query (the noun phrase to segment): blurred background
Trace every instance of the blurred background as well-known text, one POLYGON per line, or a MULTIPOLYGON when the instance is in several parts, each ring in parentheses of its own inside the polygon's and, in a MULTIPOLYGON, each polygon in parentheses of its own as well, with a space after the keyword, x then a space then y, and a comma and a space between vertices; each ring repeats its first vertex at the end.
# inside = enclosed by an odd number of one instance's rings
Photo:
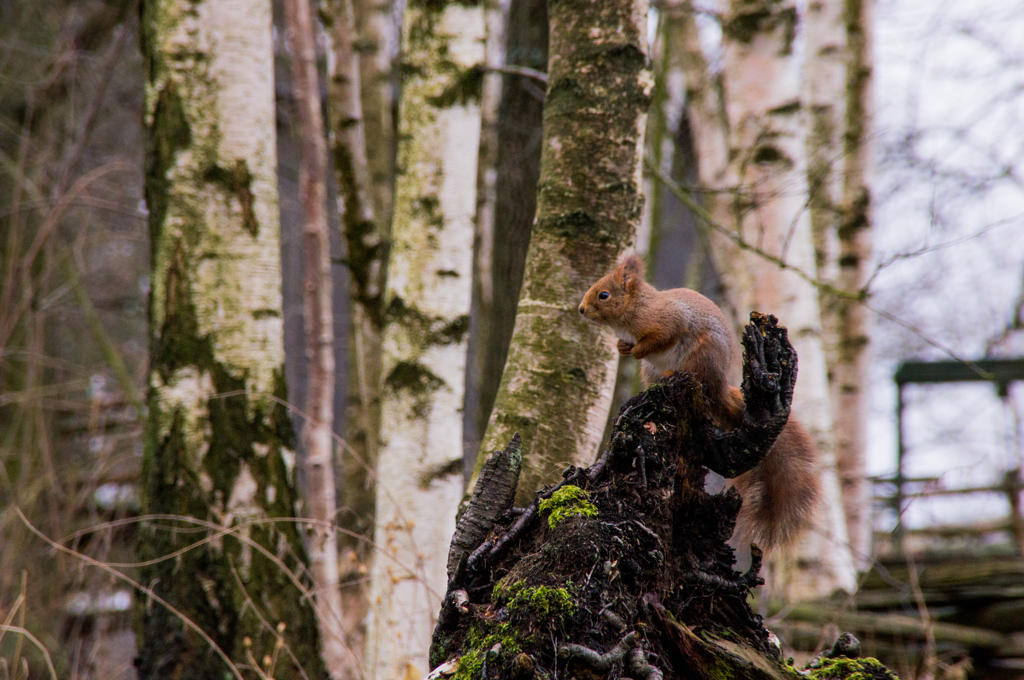
MULTIPOLYGON (((874 4, 869 175, 872 211, 866 378, 868 402, 864 456, 872 500, 870 553, 854 555, 860 567, 856 592, 829 601, 828 608, 770 611, 770 623, 793 649, 813 654, 835 630, 850 630, 904 677, 1020 677, 1024 672, 1024 522, 1021 510, 1024 396, 1024 10, 1012 0, 879 0, 874 4)), ((89 560, 56 552, 31 527, 93 560, 133 574, 143 443, 141 410, 147 391, 150 248, 144 192, 144 73, 138 3, 132 0, 0 0, 0 623, 0 677, 49 677, 49 664, 60 678, 134 678, 133 589, 89 560)), ((301 209, 298 184, 298 136, 282 8, 275 7, 277 138, 286 361, 290 401, 304 403, 307 390, 301 291, 301 209)), ((498 214, 523 223, 533 219, 536 166, 539 147, 543 81, 507 74, 496 124, 500 134, 498 214)), ((719 282, 710 263, 694 275, 693 262, 703 258, 692 214, 664 191, 647 199, 658 204, 651 255, 659 287, 694 285, 715 298, 719 282)), ((346 267, 334 267, 337 376, 334 431, 344 437, 349 426, 350 280, 346 267)), ((523 19, 538 15, 530 3, 511 3, 505 61, 542 72, 546 66, 546 29, 523 19)), ((465 439, 479 443, 490 407, 473 386, 497 381, 492 366, 468 370, 466 416, 481 408, 465 439)), ((710 68, 722 59, 714 9, 693 5, 710 68)), ((397 63, 402 5, 382 9, 389 31, 378 47, 385 63, 397 63)), ((400 82, 394 70, 379 86, 396 121, 400 82)), ((337 521, 364 533, 374 522, 347 504, 337 521)), ((655 59, 664 20, 656 3, 649 24, 655 59)), ((365 575, 364 558, 342 545, 344 564, 365 575)), ((680 183, 695 179, 692 170, 668 164, 680 183)), ((331 253, 340 263, 347 255, 339 234, 331 253)), ((328 217, 338 235, 340 219, 335 208, 328 217)))

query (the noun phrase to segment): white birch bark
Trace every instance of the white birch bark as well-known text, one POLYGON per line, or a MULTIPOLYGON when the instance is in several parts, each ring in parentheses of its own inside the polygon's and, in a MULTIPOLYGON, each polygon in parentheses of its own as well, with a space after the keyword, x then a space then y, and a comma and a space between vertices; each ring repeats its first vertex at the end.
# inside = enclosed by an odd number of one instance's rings
MULTIPOLYGON (((714 92, 705 90, 692 109, 699 156, 699 173, 702 184, 711 190, 705 201, 717 222, 733 233, 731 238, 715 232, 711 236, 712 257, 726 289, 727 308, 738 331, 752 310, 775 314, 786 327, 800 358, 800 372, 793 410, 814 438, 821 456, 825 497, 814 525, 796 552, 800 559, 774 564, 773 583, 794 600, 830 594, 835 588, 852 589, 855 584, 837 476, 829 392, 817 288, 797 273, 735 244, 737 237, 810 277, 816 273, 807 197, 804 106, 801 100, 801 71, 794 45, 798 18, 795 2, 782 2, 766 10, 736 2, 729 7, 723 25, 722 107, 717 106, 714 92)), ((710 78, 693 67, 695 85, 711 86, 710 78)))
MULTIPOLYGON (((872 113, 872 29, 874 16, 872 0, 845 0, 844 11, 847 45, 843 165, 842 220, 838 226, 839 242, 839 287, 848 293, 859 293, 868 281, 872 246, 871 193, 869 175, 871 148, 869 141, 872 113)), ((870 558, 871 542, 870 487, 866 477, 866 434, 868 414, 868 319, 865 306, 859 300, 848 297, 838 301, 836 311, 839 349, 833 373, 836 397, 836 411, 843 415, 836 422, 840 472, 847 509, 856 505, 862 512, 847 517, 855 557, 865 566, 870 558)))
POLYGON ((483 61, 484 17, 482 7, 416 5, 407 8, 404 30, 408 76, 401 99, 399 165, 403 169, 396 186, 391 254, 385 300, 389 315, 383 339, 382 441, 377 473, 377 525, 374 538, 379 549, 371 573, 371 607, 367 635, 367 676, 375 678, 400 678, 410 671, 427 672, 429 642, 446 583, 447 553, 462 492, 461 459, 462 413, 471 274, 476 172, 480 126, 480 106, 471 98, 458 97, 458 80, 465 70, 483 61))
MULTIPOLYGON (((153 254, 150 314, 151 354, 143 499, 146 512, 191 516, 234 529, 284 558, 287 566, 298 571, 305 554, 296 525, 261 521, 267 518, 296 516, 293 440, 284 400, 284 362, 277 187, 271 4, 269 0, 182 1, 144 2, 142 20, 147 73, 145 98, 146 152, 146 194, 153 254)), ((230 534, 168 560, 155 560, 195 541, 195 535, 144 524, 139 557, 153 562, 141 570, 141 579, 180 610, 218 646, 183 629, 181 617, 152 602, 142 605, 139 678, 166 677, 185 668, 196 677, 222 677, 274 650, 278 639, 295 654, 275 668, 275 678, 322 674, 313 611, 276 565, 230 534), (272 582, 281 585, 253 600, 249 592, 272 582)))
MULTIPOLYGON (((633 243, 642 212, 642 163, 646 111, 653 82, 647 69, 647 4, 644 0, 621 0, 601 4, 581 5, 550 4, 550 42, 537 213, 530 241, 509 354, 480 451, 502 449, 517 431, 523 439, 524 459, 517 495, 521 505, 530 501, 534 490, 555 481, 568 464, 582 465, 594 461, 609 411, 618 363, 612 334, 580 317, 577 304, 591 284, 612 269, 622 252, 633 243), (607 59, 600 55, 612 52, 623 55, 621 61, 607 59)), ((477 475, 485 457, 477 456, 477 475)))
MULTIPOLYGON (((167 70, 147 87, 149 102, 157 102, 156 90, 176 89, 189 124, 193 144, 180 152, 166 176, 169 186, 167 212, 153 248, 152 300, 159 302, 175 296, 167 281, 183 272, 168 272, 186 257, 183 264, 191 265, 189 289, 200 336, 214 337, 214 359, 247 374, 247 386, 258 400, 274 392, 274 373, 284 366, 282 334, 272 51, 270 41, 270 3, 221 0, 201 3, 195 12, 187 1, 165 11, 164 52, 200 51, 209 58, 205 67, 197 63, 187 71, 167 70), (248 196, 228 196, 209 171, 211 162, 231 175, 249 174, 248 196), (194 220, 199 220, 205 228, 196 230, 194 220)), ((207 447, 206 401, 215 393, 211 378, 188 366, 163 376, 151 371, 149 383, 162 414, 180 410, 185 418, 185 444, 200 455, 207 447)), ((151 325, 157 329, 165 323, 167 304, 152 304, 151 325)), ((227 180, 243 184, 238 176, 227 180)))
MULTIPOLYGON (((864 266, 870 253, 860 253, 853 262, 841 267, 842 250, 851 253, 840 235, 851 232, 854 237, 863 229, 843 229, 853 206, 847 206, 848 173, 856 171, 858 154, 866 147, 863 138, 848 142, 848 115, 855 114, 860 106, 847 107, 847 98, 858 94, 849 90, 855 58, 847 41, 847 3, 842 0, 818 0, 808 5, 804 23, 805 46, 804 91, 808 114, 808 126, 806 137, 810 218, 815 248, 817 278, 839 289, 855 294, 864 280, 864 266), (852 278, 845 273, 852 269, 852 278)), ((835 433, 837 468, 851 553, 858 568, 866 567, 870 555, 870 502, 865 474, 863 433, 866 425, 863 311, 859 303, 824 292, 822 298, 823 345, 826 353, 835 433)), ((862 178, 852 181, 859 187, 864 186, 862 178)))

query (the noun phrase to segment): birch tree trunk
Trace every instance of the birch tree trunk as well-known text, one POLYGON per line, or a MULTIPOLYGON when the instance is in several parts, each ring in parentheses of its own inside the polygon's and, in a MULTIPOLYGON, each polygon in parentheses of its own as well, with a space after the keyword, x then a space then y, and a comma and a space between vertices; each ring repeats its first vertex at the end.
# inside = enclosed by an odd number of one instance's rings
MULTIPOLYGON (((839 288, 851 294, 860 295, 868 279, 872 246, 871 194, 869 180, 871 118, 873 109, 871 92, 873 0, 845 0, 844 11, 847 45, 845 93, 846 106, 843 145, 844 166, 841 220, 838 225, 839 249, 839 288)), ((838 349, 832 370, 837 413, 843 414, 836 421, 836 431, 840 480, 843 486, 851 544, 856 558, 866 564, 870 557, 871 542, 870 489, 866 475, 866 431, 868 416, 868 346, 869 333, 866 309, 859 299, 846 297, 836 300, 833 319, 837 330, 838 349), (858 507, 859 513, 849 510, 858 507)))
POLYGON ((481 130, 477 168, 475 225, 473 253, 472 293, 467 352, 463 417, 463 474, 468 482, 475 464, 475 455, 491 403, 483 394, 492 384, 486 378, 494 373, 487 364, 499 363, 492 351, 503 328, 495 322, 495 276, 493 268, 495 254, 498 166, 501 151, 498 119, 503 87, 503 77, 500 70, 504 65, 505 39, 505 13, 500 0, 487 0, 484 4, 486 39, 485 71, 481 91, 481 130))
MULTIPOLYGON (((686 186, 695 186, 699 183, 694 141, 687 110, 693 96, 688 87, 689 36, 692 22, 691 8, 686 0, 672 0, 659 7, 661 52, 659 57, 660 69, 655 90, 658 116, 662 119, 655 134, 662 141, 657 145, 648 141, 653 163, 665 174, 686 186)), ((658 207, 652 210, 652 231, 648 273, 651 283, 660 289, 684 286, 717 298, 714 272, 709 261, 706 230, 696 214, 660 181, 653 181, 649 195, 658 207)))
MULTIPOLYGON (((654 85, 651 104, 646 123, 645 139, 646 157, 667 176, 672 176, 676 158, 675 140, 685 107, 685 76, 678 67, 679 51, 673 49, 673 16, 681 11, 677 2, 658 5, 658 28, 655 40, 651 45, 654 85)), ((671 232, 681 226, 675 221, 668 221, 663 210, 670 195, 665 189, 664 185, 653 173, 647 172, 643 178, 643 191, 645 198, 642 217, 635 240, 634 251, 646 260, 648 277, 653 281, 669 279, 669 283, 658 288, 673 288, 681 285, 691 252, 663 252, 663 235, 672 238, 671 232)), ((607 441, 611 435, 619 411, 624 403, 642 389, 640 378, 640 363, 630 356, 620 356, 612 401, 601 441, 607 441)))
POLYGON ((711 234, 712 258, 726 289, 726 310, 731 313, 737 332, 751 309, 774 314, 788 327, 800 357, 800 388, 794 397, 794 412, 815 439, 821 456, 825 501, 821 504, 818 518, 799 549, 799 559, 772 565, 773 589, 780 589, 791 600, 827 595, 837 588, 853 589, 855 583, 836 471, 835 447, 817 288, 803 277, 815 275, 815 261, 807 199, 807 173, 800 65, 794 47, 799 19, 795 2, 752 5, 734 0, 729 6, 723 21, 723 66, 720 83, 715 83, 707 71, 694 27, 690 44, 691 91, 697 89, 691 110, 698 147, 700 180, 708 190, 703 199, 714 217, 730 234, 711 234))
MULTIPOLYGON (((373 537, 376 496, 373 480, 379 445, 382 305, 389 225, 377 210, 390 209, 390 196, 375 197, 367 145, 363 100, 379 105, 381 98, 375 70, 365 67, 357 46, 356 19, 352 0, 329 0, 326 13, 333 57, 328 89, 334 168, 339 193, 342 229, 345 240, 351 304, 349 384, 345 438, 347 446, 342 452, 342 514, 339 518, 352 533, 342 537, 343 614, 349 647, 361 661, 365 654, 365 618, 369 609, 365 578, 372 556, 367 540, 373 537), (364 70, 374 78, 365 97, 362 79, 364 70)), ((376 150, 379 157, 389 155, 388 144, 376 150)), ((375 120, 376 134, 383 134, 382 120, 375 120)), ((380 19, 378 11, 371 18, 380 19)))
MULTIPOLYGON (((537 181, 539 177, 544 83, 532 76, 507 74, 503 76, 496 130, 498 152, 495 164, 493 222, 489 256, 477 258, 481 265, 473 277, 475 286, 469 345, 470 366, 467 379, 463 442, 466 480, 472 476, 478 451, 498 390, 512 334, 528 245, 536 210, 537 181)), ((542 73, 547 68, 548 20, 546 0, 510 0, 506 25, 505 60, 509 67, 524 67, 542 73)))
MULTIPOLYGON (((805 22, 806 60, 804 71, 804 87, 809 116, 807 138, 809 204, 818 279, 855 296, 866 279, 865 266, 871 250, 867 238, 865 171, 866 148, 863 117, 865 88, 863 28, 860 24, 862 2, 851 3, 840 0, 823 0, 808 5, 805 22)), ((866 426, 866 341, 863 307, 857 300, 824 292, 822 296, 822 319, 835 430, 837 466, 850 545, 856 564, 863 569, 870 556, 870 509, 864 459, 864 430, 866 426)))
POLYGON ((389 233, 394 196, 396 151, 395 119, 399 81, 397 65, 400 47, 400 24, 396 17, 395 8, 397 0, 351 0, 355 43, 352 49, 358 60, 359 90, 374 213, 379 231, 385 242, 389 233))
MULTIPOLYGON (((620 254, 633 242, 642 211, 641 172, 644 127, 652 82, 647 66, 647 1, 619 0, 604 3, 569 2, 549 4, 550 38, 547 95, 544 106, 544 131, 536 220, 527 256, 525 272, 508 359, 481 449, 485 452, 503 448, 517 430, 523 438, 524 461, 518 496, 520 505, 545 483, 555 481, 568 464, 592 461, 600 441, 611 400, 618 360, 613 335, 582 319, 577 308, 586 289, 613 267, 620 254)), ((478 471, 485 456, 478 456, 478 471)))
POLYGON ((292 79, 299 129, 299 194, 303 218, 303 305, 307 359, 309 363, 308 391, 304 411, 310 418, 303 424, 303 435, 307 514, 314 522, 309 531, 308 544, 324 661, 331 678, 357 677, 359 662, 348 648, 344 628, 339 583, 338 546, 333 525, 337 508, 333 448, 334 395, 335 379, 333 297, 329 231, 326 212, 327 154, 319 90, 315 43, 309 0, 285 0, 284 7, 292 51, 292 79))
POLYGON ((479 90, 474 91, 470 69, 483 61, 484 18, 481 6, 414 2, 407 7, 403 30, 405 79, 400 108, 398 165, 402 168, 396 186, 391 252, 385 297, 388 320, 383 339, 382 442, 377 472, 377 521, 374 540, 379 549, 371 571, 371 610, 368 624, 366 673, 373 678, 400 678, 408 672, 426 672, 429 642, 446 583, 447 545, 454 530, 456 508, 462 496, 461 455, 462 414, 470 290, 477 159, 480 127, 479 90))
POLYGON ((202 3, 162 0, 142 3, 142 31, 146 73, 146 193, 153 256, 150 307, 151 350, 146 445, 143 467, 143 513, 180 517, 143 524, 139 536, 140 579, 154 594, 138 603, 139 678, 208 678, 240 675, 238 665, 252 665, 277 678, 320 677, 323 671, 314 612, 304 595, 308 585, 294 575, 304 573, 305 552, 296 524, 273 520, 296 516, 293 437, 285 401, 277 195, 271 7, 269 0, 207 0, 202 3))

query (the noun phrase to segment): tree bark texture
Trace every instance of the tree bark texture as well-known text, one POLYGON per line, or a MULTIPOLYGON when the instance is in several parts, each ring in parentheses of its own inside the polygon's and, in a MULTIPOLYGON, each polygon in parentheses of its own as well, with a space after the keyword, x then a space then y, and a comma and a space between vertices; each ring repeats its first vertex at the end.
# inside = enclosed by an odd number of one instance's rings
POLYGON ((516 431, 522 435, 525 454, 520 502, 537 486, 557 478, 566 465, 594 459, 611 400, 617 364, 613 335, 583 321, 576 307, 586 289, 611 268, 624 249, 631 245, 642 213, 642 199, 640 183, 644 127, 652 82, 647 70, 646 1, 620 0, 600 3, 562 2, 549 5, 550 41, 547 90, 537 210, 508 358, 481 450, 501 449, 516 431))
POLYGON ((484 5, 486 32, 486 58, 481 90, 481 132, 477 167, 475 229, 474 233, 472 291, 463 414, 463 472, 467 482, 471 475, 480 438, 491 404, 489 399, 485 405, 482 393, 488 386, 483 379, 494 371, 487 363, 504 363, 490 354, 495 341, 491 335, 504 329, 493 324, 495 297, 493 264, 496 241, 495 226, 496 222, 498 166, 500 156, 499 113, 503 87, 503 77, 500 71, 504 64, 505 40, 505 11, 498 0, 488 0, 484 5))
POLYGON ((345 632, 339 587, 338 546, 333 525, 337 506, 335 485, 333 428, 335 380, 333 297, 329 231, 327 216, 327 153, 319 90, 315 43, 309 0, 285 0, 284 6, 292 52, 292 82, 300 139, 299 190, 303 221, 303 305, 309 380, 304 411, 308 418, 303 425, 303 466, 306 482, 306 513, 314 522, 309 528, 308 547, 311 573, 315 586, 315 601, 322 642, 322 655, 331 678, 356 677, 358 660, 349 649, 345 632))
MULTIPOLYGON (((866 267, 870 254, 865 177, 867 146, 865 135, 866 88, 870 83, 865 60, 868 56, 862 1, 824 0, 808 5, 805 21, 806 61, 804 69, 804 93, 808 110, 807 137, 809 208, 815 251, 817 278, 837 289, 855 296, 866 281, 866 267)), ((821 295, 822 320, 835 429, 837 467, 851 549, 858 566, 865 566, 870 556, 870 515, 864 456, 864 432, 866 425, 865 361, 867 340, 863 307, 860 301, 825 291, 821 295)))
MULTIPOLYGON (((692 186, 699 184, 694 142, 686 109, 692 93, 688 92, 689 35, 692 19, 691 8, 682 0, 672 0, 659 7, 659 50, 653 110, 656 114, 656 123, 647 125, 652 137, 647 144, 652 162, 683 185, 692 186)), ((651 282, 658 290, 684 286, 701 292, 713 299, 722 297, 714 286, 714 272, 708 261, 707 234, 701 229, 696 215, 659 181, 654 181, 650 188, 652 229, 648 273, 651 282)))
MULTIPOLYGON (((838 244, 839 288, 847 293, 859 295, 868 280, 872 246, 871 194, 869 180, 871 118, 873 109, 871 99, 873 1, 869 0, 846 0, 844 6, 847 52, 845 87, 845 121, 843 139, 843 181, 840 220, 837 225, 838 244)), ((866 561, 870 556, 871 518, 867 510, 871 490, 866 478, 866 432, 868 413, 868 346, 869 333, 866 309, 859 299, 844 297, 830 302, 828 321, 835 324, 837 349, 831 370, 834 408, 839 415, 835 421, 839 478, 843 491, 851 544, 857 559, 866 561)))
POLYGON ((478 64, 483 61, 484 20, 482 6, 413 2, 407 7, 403 29, 405 78, 400 109, 399 165, 386 296, 387 322, 383 337, 382 443, 377 471, 376 553, 371 573, 371 607, 367 636, 367 676, 394 679, 414 669, 425 673, 430 634, 444 588, 445 548, 453 531, 456 508, 462 495, 461 454, 462 414, 471 275, 476 172, 480 125, 478 64))
MULTIPOLYGON (((468 481, 475 467, 476 456, 493 407, 503 371, 514 324, 530 235, 536 211, 537 186, 540 170, 544 85, 535 79, 520 75, 504 74, 496 127, 497 149, 493 223, 488 265, 475 273, 475 285, 468 351, 472 362, 467 373, 466 401, 463 438, 465 473, 468 481)), ((505 61, 510 66, 522 66, 542 72, 547 68, 548 27, 547 0, 512 0, 509 6, 506 30, 505 61)))
POLYGON ((586 469, 570 467, 559 483, 545 487, 530 505, 515 512, 512 507, 521 459, 521 443, 518 436, 488 460, 450 548, 448 588, 431 649, 432 677, 508 679, 562 677, 701 678, 798 678, 797 670, 782 660, 780 650, 748 604, 747 593, 759 583, 759 558, 745 574, 733 571, 734 554, 727 544, 741 500, 733 490, 713 497, 703 490, 708 468, 730 477, 759 464, 786 423, 795 379, 796 355, 773 317, 757 317, 743 337, 746 354, 743 388, 747 407, 742 426, 728 434, 715 429, 708 419, 701 386, 691 375, 678 374, 630 400, 621 411, 608 449, 596 464, 586 469))
POLYGON ((782 588, 790 598, 801 599, 824 595, 839 587, 852 590, 855 585, 836 470, 834 439, 817 288, 794 270, 813 277, 816 272, 807 194, 804 104, 801 97, 800 65, 794 49, 799 17, 794 2, 748 4, 732 1, 723 19, 723 67, 720 83, 708 76, 694 27, 689 58, 690 92, 697 88, 690 111, 698 142, 699 174, 708 211, 729 234, 712 232, 709 239, 712 257, 726 292, 725 308, 738 328, 744 313, 755 308, 784 316, 803 359, 803 380, 795 401, 795 411, 815 440, 821 457, 824 496, 814 531, 807 533, 801 552, 801 566, 775 564, 772 588, 782 588), (753 245, 769 256, 751 251, 753 245))
POLYGON ((398 66, 400 34, 400 22, 396 19, 395 3, 390 0, 351 0, 355 42, 351 49, 358 58, 359 92, 371 185, 371 194, 377 226, 386 243, 390 227, 394 196, 396 169, 396 120, 399 80, 398 66))
POLYGON ((209 0, 199 3, 162 0, 142 3, 142 29, 146 76, 146 192, 152 251, 149 394, 142 492, 144 513, 168 518, 144 523, 139 536, 140 580, 181 613, 141 596, 138 606, 139 678, 206 678, 239 675, 239 665, 252 665, 280 678, 318 677, 324 674, 314 613, 306 598, 305 550, 295 522, 296 511, 294 437, 285 405, 276 167, 271 5, 269 1, 209 0), (185 616, 210 638, 205 640, 179 617, 185 616))
MULTIPOLYGON (((651 47, 654 83, 652 101, 646 123, 645 142, 647 159, 671 177, 678 166, 676 144, 685 110, 685 75, 677 65, 684 52, 675 48, 677 17, 683 11, 678 2, 661 4, 658 8, 658 31, 651 47)), ((634 250, 647 261, 647 270, 652 282, 661 281, 659 288, 675 288, 684 284, 689 262, 699 258, 693 254, 700 251, 691 243, 688 247, 680 248, 685 235, 678 233, 693 230, 692 220, 678 211, 678 201, 652 173, 646 172, 643 181, 645 201, 641 223, 637 233, 634 250)), ((624 403, 641 389, 639 362, 628 356, 620 356, 612 402, 602 440, 607 441, 611 434, 618 411, 624 403)))
MULTIPOLYGON (((350 333, 350 364, 345 434, 346 446, 342 452, 341 520, 352 533, 341 537, 344 620, 350 647, 362 660, 365 650, 364 620, 370 606, 364 580, 372 556, 367 539, 372 539, 376 498, 373 477, 379 447, 380 415, 381 339, 383 318, 383 288, 385 279, 391 195, 376 197, 367 145, 367 130, 364 101, 375 107, 376 119, 370 129, 383 136, 380 84, 373 57, 363 59, 352 0, 332 0, 326 4, 325 19, 331 40, 333 70, 328 75, 329 120, 333 138, 333 157, 350 285, 351 314, 350 333), (367 87, 363 88, 364 73, 372 79, 367 87), (387 217, 376 211, 385 209, 387 217)), ((390 135, 374 151, 385 160, 390 156, 390 135)), ((378 10, 364 21, 367 32, 380 19, 378 10)))

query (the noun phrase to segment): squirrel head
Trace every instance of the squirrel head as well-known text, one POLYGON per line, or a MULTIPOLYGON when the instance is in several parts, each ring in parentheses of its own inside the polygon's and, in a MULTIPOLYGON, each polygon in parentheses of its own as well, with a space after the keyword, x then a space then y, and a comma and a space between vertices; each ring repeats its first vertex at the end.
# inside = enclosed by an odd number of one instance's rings
POLYGON ((635 310, 635 303, 644 280, 645 266, 643 260, 635 255, 629 255, 613 271, 600 279, 588 290, 579 306, 579 312, 586 318, 601 324, 614 326, 623 325, 627 316, 635 310))

